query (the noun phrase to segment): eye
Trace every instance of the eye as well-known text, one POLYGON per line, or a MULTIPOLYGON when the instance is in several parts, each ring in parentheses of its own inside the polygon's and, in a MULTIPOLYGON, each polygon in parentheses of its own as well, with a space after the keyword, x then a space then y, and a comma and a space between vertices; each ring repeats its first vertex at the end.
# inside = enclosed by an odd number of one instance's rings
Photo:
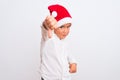
POLYGON ((67 26, 67 28, 70 28, 72 26, 67 26))
POLYGON ((63 24, 62 26, 58 27, 60 28, 64 28, 63 24))

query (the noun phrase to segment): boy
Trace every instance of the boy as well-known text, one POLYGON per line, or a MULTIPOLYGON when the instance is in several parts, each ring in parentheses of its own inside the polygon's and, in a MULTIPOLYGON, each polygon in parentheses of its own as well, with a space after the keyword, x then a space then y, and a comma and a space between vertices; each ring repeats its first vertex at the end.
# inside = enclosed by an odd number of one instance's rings
POLYGON ((75 60, 71 54, 67 52, 66 46, 65 43, 65 39, 66 37, 69 33, 72 21, 71 23, 71 20, 72 18, 68 12, 63 6, 56 4, 57 5, 52 5, 47 8, 50 10, 50 14, 53 16, 47 16, 43 23, 42 30, 41 48, 41 68, 40 66, 41 72, 41 80, 71 80, 70 77, 70 73, 75 73, 77 68, 77 65, 75 60), (55 10, 55 14, 54 12, 55 10))

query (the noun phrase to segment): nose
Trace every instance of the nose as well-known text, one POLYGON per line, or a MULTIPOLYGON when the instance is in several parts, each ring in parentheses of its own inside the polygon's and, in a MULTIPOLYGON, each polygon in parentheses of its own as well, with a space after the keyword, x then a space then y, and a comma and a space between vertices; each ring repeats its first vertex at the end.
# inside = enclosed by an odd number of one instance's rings
POLYGON ((69 28, 65 27, 63 33, 67 35, 69 32, 69 28))
POLYGON ((68 29, 65 27, 63 31, 65 33, 66 33, 68 29))

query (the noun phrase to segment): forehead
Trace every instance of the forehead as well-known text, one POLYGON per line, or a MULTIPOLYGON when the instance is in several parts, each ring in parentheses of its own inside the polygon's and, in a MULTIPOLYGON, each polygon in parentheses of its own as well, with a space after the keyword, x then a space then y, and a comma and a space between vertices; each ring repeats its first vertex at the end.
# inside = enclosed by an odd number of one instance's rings
POLYGON ((67 23, 61 26, 59 27, 70 27, 71 25, 71 23, 67 23))

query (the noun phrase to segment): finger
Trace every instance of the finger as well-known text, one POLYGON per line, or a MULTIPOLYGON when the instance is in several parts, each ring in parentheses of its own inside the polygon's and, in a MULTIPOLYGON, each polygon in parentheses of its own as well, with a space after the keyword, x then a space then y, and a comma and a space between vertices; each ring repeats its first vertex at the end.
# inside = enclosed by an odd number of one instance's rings
POLYGON ((50 22, 50 16, 48 16, 45 18, 45 22, 48 23, 50 22))
POLYGON ((51 29, 53 30, 55 26, 56 27, 57 26, 57 22, 54 20, 48 20, 50 21, 46 21, 46 25, 51 29))
POLYGON ((49 28, 45 20, 43 23, 46 29, 48 30, 49 28))
POLYGON ((58 26, 56 22, 54 25, 54 29, 58 28, 58 26))
POLYGON ((53 30, 54 28, 55 22, 53 21, 54 22, 49 22, 49 23, 46 21, 43 22, 43 23, 47 29, 48 30, 49 29, 53 30))
POLYGON ((50 16, 49 15, 45 18, 48 19, 50 16))
POLYGON ((54 21, 49 24, 51 25, 49 25, 51 30, 53 30, 55 26, 56 23, 54 21))
POLYGON ((47 16, 46 20, 48 20, 50 22, 57 20, 52 16, 47 16))
POLYGON ((49 18, 45 20, 45 22, 48 26, 48 27, 53 25, 54 21, 53 19, 49 18))
POLYGON ((47 16, 46 19, 47 20, 48 20, 55 18, 51 16, 47 16))

